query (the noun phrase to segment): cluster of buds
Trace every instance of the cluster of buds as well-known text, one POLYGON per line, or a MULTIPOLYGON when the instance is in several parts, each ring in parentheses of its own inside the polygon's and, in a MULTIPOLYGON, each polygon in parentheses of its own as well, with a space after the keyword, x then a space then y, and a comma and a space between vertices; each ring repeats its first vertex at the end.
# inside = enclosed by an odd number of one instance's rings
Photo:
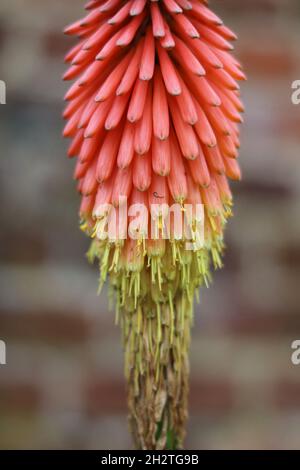
POLYGON ((241 67, 231 54, 235 34, 208 8, 206 0, 90 0, 86 6, 89 11, 85 17, 65 29, 66 34, 78 36, 79 41, 65 58, 70 67, 64 76, 65 80, 76 79, 64 98, 68 101, 64 114, 67 123, 63 135, 72 139, 67 155, 77 158, 74 174, 82 200, 80 209, 81 227, 93 240, 88 255, 90 260, 98 259, 100 266, 100 286, 108 278, 116 303, 117 320, 123 331, 131 426, 138 446, 144 449, 176 448, 182 445, 187 414, 188 370, 188 355, 195 291, 210 281, 210 266, 222 267, 223 229, 231 214, 232 198, 227 178, 239 180, 241 176, 238 162, 240 112, 244 110, 237 81, 246 79, 241 67))

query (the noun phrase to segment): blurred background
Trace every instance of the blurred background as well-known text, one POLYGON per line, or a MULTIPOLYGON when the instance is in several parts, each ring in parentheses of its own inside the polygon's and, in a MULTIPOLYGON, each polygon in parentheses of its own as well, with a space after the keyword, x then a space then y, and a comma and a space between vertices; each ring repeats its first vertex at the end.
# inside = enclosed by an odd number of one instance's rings
MULTIPOLYGON (((83 0, 61 1, 49 0, 0 0, 0 78, 7 83, 7 104, 0 107, 0 138, 1 144, 0 181, 0 338, 7 343, 7 366, 0 366, 0 449, 126 449, 132 447, 127 425, 122 353, 118 329, 114 327, 113 314, 108 309, 105 292, 97 298, 97 268, 89 266, 84 255, 90 242, 78 229, 77 213, 79 201, 72 178, 73 163, 65 157, 66 144, 61 137, 62 98, 67 88, 61 81, 64 54, 73 41, 61 34, 62 27, 83 15, 83 0)), ((241 163, 244 177, 242 183, 234 184, 235 218, 230 221, 226 237, 228 247, 224 269, 215 275, 214 285, 202 294, 193 332, 190 413, 186 447, 196 449, 300 449, 300 368, 291 364, 291 342, 300 338, 300 158, 300 108, 291 103, 291 82, 300 78, 300 2, 294 0, 212 0, 211 5, 240 36, 235 50, 244 65, 249 79, 243 86, 243 95, 247 110, 242 135, 241 163)))

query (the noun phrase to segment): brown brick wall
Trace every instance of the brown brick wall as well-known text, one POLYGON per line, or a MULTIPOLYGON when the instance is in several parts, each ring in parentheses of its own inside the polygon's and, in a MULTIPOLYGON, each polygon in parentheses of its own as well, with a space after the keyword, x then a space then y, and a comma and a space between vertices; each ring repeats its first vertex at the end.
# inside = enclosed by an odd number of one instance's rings
MULTIPOLYGON (((61 34, 62 27, 80 15, 83 1, 62 2, 46 0, 2 0, 0 7, 0 78, 7 82, 7 106, 1 106, 0 215, 0 338, 7 342, 7 366, 0 366, 0 448, 122 448, 131 446, 127 428, 125 395, 122 371, 122 355, 118 330, 108 309, 105 292, 97 298, 97 270, 87 265, 84 255, 89 243, 77 228, 77 198, 72 180, 72 163, 65 158, 66 145, 61 138, 61 100, 67 86, 59 80, 64 68, 62 58, 72 41, 61 34)), ((244 63, 249 79, 242 89, 247 109, 242 137, 241 161, 244 179, 233 187, 236 199, 235 216, 227 231, 228 250, 223 271, 216 274, 214 285, 201 295, 201 304, 197 307, 191 355, 191 414, 187 443, 189 448, 300 448, 300 369, 291 364, 291 342, 300 337, 300 244, 300 180, 299 143, 300 108, 291 104, 291 81, 300 78, 300 5, 298 0, 212 0, 211 4, 239 34, 236 52, 244 63)))

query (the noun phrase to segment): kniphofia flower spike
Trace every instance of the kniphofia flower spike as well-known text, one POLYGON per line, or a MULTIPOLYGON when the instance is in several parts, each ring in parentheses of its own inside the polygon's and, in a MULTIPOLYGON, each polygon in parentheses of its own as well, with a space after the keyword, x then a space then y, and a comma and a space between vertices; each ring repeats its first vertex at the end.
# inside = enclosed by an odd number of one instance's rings
POLYGON ((68 103, 63 116, 67 121, 63 135, 72 139, 68 152, 69 157, 76 157, 75 176, 82 199, 80 210, 81 228, 93 239, 88 255, 91 260, 98 259, 100 266, 100 285, 108 278, 116 303, 117 318, 123 332, 131 427, 138 447, 145 449, 181 448, 183 442, 187 412, 188 374, 188 355, 195 289, 210 282, 210 265, 221 267, 224 227, 231 213, 232 199, 228 179, 239 180, 241 175, 238 163, 240 113, 244 110, 237 81, 246 79, 240 65, 231 54, 236 36, 208 7, 205 0, 91 0, 86 4, 87 16, 66 28, 66 34, 77 36, 79 40, 65 58, 70 65, 64 80, 75 80, 65 97, 68 103), (168 210, 175 202, 180 207, 179 218, 187 221, 188 232, 177 236, 175 224, 168 210), (137 204, 145 209, 139 216, 140 224, 133 224, 134 237, 127 234, 134 217, 126 212, 127 202, 131 206, 137 204), (118 229, 114 237, 107 237, 107 227, 112 218, 118 229), (167 219, 169 223, 168 237, 163 236, 167 219), (195 207, 199 205, 205 210, 199 216, 195 207), (155 227, 154 233, 148 229, 153 218, 155 227), (193 208, 187 216, 186 204, 193 208), (187 240, 192 241, 187 249, 187 240))

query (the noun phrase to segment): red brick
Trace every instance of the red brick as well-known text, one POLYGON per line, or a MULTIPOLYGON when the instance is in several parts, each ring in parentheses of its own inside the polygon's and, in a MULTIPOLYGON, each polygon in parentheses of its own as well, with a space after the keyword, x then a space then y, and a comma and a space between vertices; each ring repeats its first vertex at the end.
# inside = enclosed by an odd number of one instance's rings
POLYGON ((96 415, 110 414, 116 412, 126 412, 127 408, 127 401, 125 387, 125 380, 119 379, 121 380, 106 379, 104 376, 103 378, 90 381, 85 388, 84 394, 85 396, 86 410, 87 414, 96 415))
POLYGON ((2 261, 10 264, 18 263, 19 265, 28 263, 35 264, 45 260, 47 250, 46 241, 41 234, 33 231, 30 233, 23 232, 20 238, 20 233, 15 230, 10 230, 8 229, 0 234, 0 256, 2 261))
POLYGON ((0 384, 0 407, 6 411, 11 410, 15 412, 18 411, 23 411, 27 412, 35 410, 39 408, 41 400, 41 394, 39 388, 35 384, 29 383, 19 383, 15 382, 15 383, 4 384, 0 384))
MULTIPOLYGON (((298 64, 297 63, 294 56, 289 52, 287 47, 288 41, 275 39, 275 47, 269 47, 266 43, 267 38, 263 36, 257 38, 258 47, 254 48, 252 43, 249 47, 243 46, 245 47, 239 49, 239 57, 246 70, 247 74, 250 76, 268 77, 273 80, 292 76, 297 73, 298 64), (260 47, 259 44, 263 44, 260 47)), ((268 39, 273 43, 274 38, 268 39)))
MULTIPOLYGON (((224 0, 215 0, 214 4, 214 8, 217 9, 223 8, 227 12, 232 12, 236 14, 241 14, 246 18, 246 14, 253 13, 261 15, 265 13, 270 14, 275 13, 280 5, 285 1, 283 0, 230 0, 226 0, 226 5, 224 5, 224 0)), ((291 0, 285 0, 290 1, 291 0)))
POLYGON ((56 57, 60 61, 64 55, 74 42, 74 41, 66 39, 62 32, 58 32, 58 33, 50 31, 43 35, 43 44, 44 52, 47 57, 56 57))
POLYGON ((273 403, 279 408, 284 410, 298 408, 300 407, 300 382, 297 383, 289 381, 283 381, 278 383, 274 385, 273 396, 274 398, 273 403))
POLYGON ((204 380, 202 381, 192 382, 190 388, 190 411, 202 411, 216 413, 225 412, 233 408, 235 399, 235 390, 233 385, 228 381, 204 380))
POLYGON ((10 312, 6 313, 4 312, 0 313, 0 329, 2 337, 9 338, 25 339, 29 341, 33 340, 51 342, 67 342, 72 341, 81 342, 88 339, 93 327, 88 318, 83 317, 80 313, 66 314, 63 312, 50 312, 44 311, 40 313, 21 312, 23 314, 13 314, 10 312))
POLYGON ((241 335, 257 337, 281 336, 286 335, 293 337, 297 331, 300 332, 300 319, 299 312, 262 312, 251 310, 246 305, 244 309, 240 307, 238 314, 232 316, 224 326, 224 329, 232 332, 237 335, 241 335))

